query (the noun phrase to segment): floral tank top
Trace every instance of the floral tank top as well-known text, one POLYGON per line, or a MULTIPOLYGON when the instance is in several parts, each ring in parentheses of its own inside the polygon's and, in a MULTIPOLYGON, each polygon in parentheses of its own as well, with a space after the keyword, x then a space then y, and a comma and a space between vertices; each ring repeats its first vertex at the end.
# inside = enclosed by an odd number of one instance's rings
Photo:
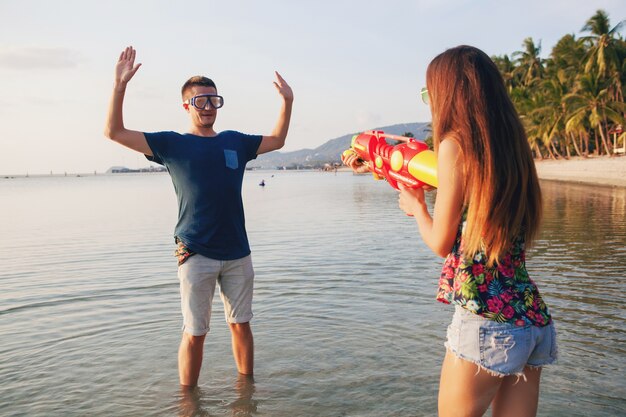
POLYGON ((535 284, 530 278, 525 266, 525 245, 522 237, 516 239, 504 257, 492 267, 486 266, 487 258, 484 253, 478 252, 473 259, 466 259, 463 252, 463 231, 466 223, 464 219, 459 227, 454 245, 443 266, 438 289, 437 300, 447 304, 457 304, 471 312, 494 321, 522 326, 530 324, 541 327, 551 323, 551 316, 535 284))

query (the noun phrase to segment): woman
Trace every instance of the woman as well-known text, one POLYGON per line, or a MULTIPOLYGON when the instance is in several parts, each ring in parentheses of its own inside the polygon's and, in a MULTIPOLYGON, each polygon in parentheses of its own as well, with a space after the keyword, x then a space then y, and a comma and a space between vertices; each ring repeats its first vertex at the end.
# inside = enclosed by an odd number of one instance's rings
MULTIPOLYGON (((446 258, 440 279, 437 300, 455 305, 455 312, 447 333, 446 352, 441 371, 438 408, 440 416, 482 416, 491 404, 493 416, 536 416, 541 368, 556 359, 556 335, 548 309, 525 268, 525 247, 536 237, 541 217, 541 193, 531 152, 524 130, 496 66, 484 52, 470 46, 460 46, 443 52, 430 63, 426 76, 427 86, 422 92, 423 100, 430 104, 439 186, 432 216, 428 213, 423 189, 400 188, 399 206, 406 213, 414 217, 423 240, 437 254, 446 258)), ((343 161, 357 171, 364 170, 359 160, 352 154, 343 161)))

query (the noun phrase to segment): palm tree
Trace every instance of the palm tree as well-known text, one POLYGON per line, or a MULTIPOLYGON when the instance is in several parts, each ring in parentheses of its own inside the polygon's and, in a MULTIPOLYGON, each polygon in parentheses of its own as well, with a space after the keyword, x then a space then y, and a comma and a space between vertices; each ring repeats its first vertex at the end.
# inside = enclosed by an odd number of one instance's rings
MULTIPOLYGON (((529 118, 522 116, 521 119, 524 126, 527 135, 527 139, 530 145, 532 150, 539 159, 544 159, 544 156, 541 150, 541 145, 545 146, 543 140, 543 138, 539 129, 539 124, 529 118)), ((555 157, 550 147, 545 147, 551 159, 554 159, 555 157)))
POLYGON ((542 94, 547 94, 550 107, 536 110, 540 113, 551 114, 555 123, 550 130, 556 135, 554 127, 558 125, 558 132, 561 147, 565 148, 566 155, 570 156, 570 143, 579 157, 588 154, 588 140, 589 136, 586 131, 574 132, 568 132, 565 128, 565 124, 569 111, 567 104, 563 98, 574 90, 581 66, 587 53, 585 45, 577 41, 575 35, 569 34, 562 37, 552 49, 550 56, 546 61, 546 78, 541 86, 542 94))
POLYGON ((580 41, 587 44, 589 48, 588 53, 585 59, 585 72, 589 73, 596 68, 601 78, 610 78, 614 84, 610 89, 610 92, 616 99, 623 98, 621 78, 623 77, 623 60, 620 60, 618 52, 620 39, 616 37, 619 33, 619 31, 626 21, 622 20, 612 28, 610 28, 609 18, 606 12, 602 10, 598 10, 595 15, 590 18, 583 27, 582 31, 592 33, 589 35, 581 38, 580 41))
POLYGON ((507 90, 511 93, 512 89, 518 85, 517 78, 514 72, 516 68, 514 62, 511 61, 507 54, 500 56, 492 56, 491 58, 499 70, 503 78, 507 90))
POLYGON ((548 73, 555 73, 562 70, 566 74, 568 81, 568 85, 573 86, 576 76, 579 72, 579 68, 584 61, 585 56, 587 52, 585 45, 578 41, 574 35, 569 34, 562 37, 553 48, 549 59, 546 64, 546 69, 548 73))
POLYGON ((541 151, 542 146, 547 151, 548 155, 551 159, 555 159, 559 156, 558 151, 552 144, 552 136, 546 134, 546 118, 544 114, 535 110, 541 108, 548 108, 546 101, 546 97, 537 89, 532 89, 523 87, 519 87, 514 90, 516 106, 525 129, 529 143, 534 152, 543 160, 543 155, 541 151))
POLYGON ((537 79, 542 78, 544 71, 544 60, 539 56, 541 51, 541 42, 536 46, 532 38, 528 37, 523 41, 524 50, 515 52, 511 55, 517 57, 515 62, 517 65, 513 75, 519 75, 523 84, 527 86, 532 84, 537 79))
POLYGON ((603 10, 598 10, 586 23, 582 29, 585 34, 578 40, 574 34, 564 35, 554 47, 548 59, 541 58, 541 43, 535 43, 531 37, 524 39, 521 50, 512 54, 492 57, 503 78, 509 94, 525 126, 529 142, 536 157, 548 156, 554 158, 563 155, 569 156, 574 152, 578 155, 587 155, 593 147, 589 140, 595 140, 595 152, 611 155, 612 144, 607 133, 618 124, 624 125, 626 110, 624 99, 626 92, 626 42, 619 32, 626 21, 622 21, 611 28, 608 16, 603 10))
MULTIPOLYGON (((570 142, 572 138, 565 128, 565 122, 567 114, 567 107, 563 98, 568 92, 568 80, 566 73, 563 69, 559 69, 554 75, 547 78, 542 81, 540 91, 541 100, 535 104, 534 108, 530 113, 531 118, 536 121, 536 128, 534 132, 542 141, 546 147, 551 147, 554 154, 560 156, 560 152, 556 148, 555 141, 558 145, 562 152, 566 153, 568 159, 571 156, 570 151, 570 142)), ((574 149, 579 156, 582 156, 575 142, 573 142, 574 149)))
POLYGON ((586 59, 585 72, 589 73, 595 65, 598 69, 600 76, 604 77, 609 75, 609 73, 621 69, 621 64, 617 55, 617 45, 618 39, 615 37, 618 33, 621 27, 626 21, 621 21, 611 29, 608 16, 606 12, 602 10, 598 10, 595 15, 590 18, 580 31, 587 32, 591 32, 591 34, 581 38, 581 42, 586 42, 591 45, 588 55, 586 59))
POLYGON ((600 78, 598 74, 591 73, 589 74, 582 74, 579 78, 576 91, 565 96, 564 99, 568 105, 571 112, 566 123, 566 131, 579 133, 587 121, 590 128, 597 132, 602 141, 603 147, 607 155, 613 155, 609 149, 610 144, 607 140, 608 122, 610 121, 616 124, 624 124, 624 113, 626 109, 623 101, 613 100, 609 95, 609 82, 600 78))
POLYGON ((432 132, 432 122, 429 122, 424 129, 424 132, 427 133, 427 137, 424 140, 430 150, 434 150, 434 146, 432 132))

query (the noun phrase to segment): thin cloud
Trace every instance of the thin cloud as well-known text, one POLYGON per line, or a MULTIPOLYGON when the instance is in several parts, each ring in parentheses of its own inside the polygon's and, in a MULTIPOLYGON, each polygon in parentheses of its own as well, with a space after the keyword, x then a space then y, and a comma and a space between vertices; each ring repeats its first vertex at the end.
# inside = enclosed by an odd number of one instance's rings
POLYGON ((4 68, 24 70, 37 69, 65 69, 78 67, 84 60, 82 56, 79 52, 65 48, 50 48, 27 47, 23 48, 6 50, 0 50, 0 67, 4 68))

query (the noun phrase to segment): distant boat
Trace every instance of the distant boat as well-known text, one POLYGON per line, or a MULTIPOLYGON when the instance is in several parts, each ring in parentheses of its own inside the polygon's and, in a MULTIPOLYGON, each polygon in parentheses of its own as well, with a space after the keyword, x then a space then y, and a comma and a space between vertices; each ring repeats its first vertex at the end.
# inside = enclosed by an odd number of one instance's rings
POLYGON ((263 186, 265 186, 265 182, 263 178, 259 184, 259 186, 265 187, 263 186))

